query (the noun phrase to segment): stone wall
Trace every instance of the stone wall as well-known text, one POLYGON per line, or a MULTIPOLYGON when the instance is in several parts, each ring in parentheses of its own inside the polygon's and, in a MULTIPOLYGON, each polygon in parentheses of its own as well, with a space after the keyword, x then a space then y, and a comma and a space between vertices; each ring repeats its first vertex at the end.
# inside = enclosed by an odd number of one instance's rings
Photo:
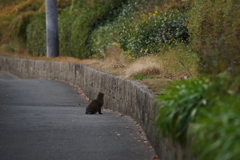
POLYGON ((80 86, 85 93, 91 100, 96 98, 98 91, 105 93, 105 107, 131 117, 141 125, 146 134, 149 141, 154 148, 159 157, 160 160, 191 160, 190 156, 177 144, 174 144, 168 139, 160 137, 158 132, 154 124, 154 119, 155 111, 154 106, 158 103, 154 99, 154 94, 149 91, 147 87, 138 82, 120 78, 107 73, 102 72, 87 66, 88 65, 71 63, 50 61, 22 59, 18 58, 2 57, 0 55, 0 71, 7 71, 23 79, 45 79, 49 78, 54 79, 64 80, 80 86))

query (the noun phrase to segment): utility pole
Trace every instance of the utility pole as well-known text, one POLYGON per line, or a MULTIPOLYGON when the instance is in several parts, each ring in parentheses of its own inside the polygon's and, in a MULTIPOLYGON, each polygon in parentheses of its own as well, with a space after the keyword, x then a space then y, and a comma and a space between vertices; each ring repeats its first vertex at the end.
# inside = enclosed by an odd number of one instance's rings
POLYGON ((59 54, 59 48, 58 31, 58 21, 57 4, 57 0, 46 0, 46 29, 47 33, 46 37, 47 45, 47 57, 57 57, 59 54))

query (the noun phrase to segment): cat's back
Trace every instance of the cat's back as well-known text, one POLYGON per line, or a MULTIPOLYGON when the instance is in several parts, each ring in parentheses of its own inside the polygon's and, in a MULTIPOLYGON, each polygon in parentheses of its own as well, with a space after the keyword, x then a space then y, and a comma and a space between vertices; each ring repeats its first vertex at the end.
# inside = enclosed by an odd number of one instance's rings
POLYGON ((88 113, 93 114, 97 113, 98 110, 101 105, 101 102, 98 100, 93 100, 88 106, 86 109, 86 114, 90 114, 88 113))

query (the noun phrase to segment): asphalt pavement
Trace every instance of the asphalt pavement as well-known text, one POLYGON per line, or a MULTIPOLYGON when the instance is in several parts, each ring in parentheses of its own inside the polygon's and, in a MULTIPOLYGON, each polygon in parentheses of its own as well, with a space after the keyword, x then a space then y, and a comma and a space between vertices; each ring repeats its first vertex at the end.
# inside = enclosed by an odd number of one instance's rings
POLYGON ((155 154, 138 124, 129 117, 106 109, 102 110, 103 114, 86 115, 85 110, 89 102, 80 95, 75 87, 62 82, 50 80, 20 79, 6 72, 0 72, 0 160, 151 160, 155 154))

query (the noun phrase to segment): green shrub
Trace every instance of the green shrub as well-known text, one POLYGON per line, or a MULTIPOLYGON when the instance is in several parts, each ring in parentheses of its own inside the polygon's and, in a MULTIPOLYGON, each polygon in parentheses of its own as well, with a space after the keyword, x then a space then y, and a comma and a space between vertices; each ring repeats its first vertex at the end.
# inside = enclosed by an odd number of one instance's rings
POLYGON ((187 135, 189 124, 193 122, 197 112, 198 112, 199 108, 204 106, 208 103, 210 103, 210 99, 204 95, 209 88, 211 84, 207 78, 202 80, 192 80, 176 81, 166 90, 161 93, 162 94, 155 99, 160 100, 160 104, 156 107, 160 108, 156 117, 157 126, 161 129, 163 136, 169 136, 174 140, 182 143, 183 145, 187 139, 187 135))
POLYGON ((240 102, 239 98, 240 92, 240 78, 231 76, 228 74, 219 74, 218 76, 201 80, 189 80, 174 82, 172 86, 171 86, 159 96, 157 98, 161 103, 157 106, 159 110, 156 117, 156 124, 161 129, 163 136, 168 136, 177 141, 183 144, 187 142, 187 140, 191 139, 191 148, 197 156, 197 159, 202 160, 210 159, 213 160, 229 160, 236 159, 240 156, 239 149, 240 132, 239 127, 240 121, 240 115, 239 108, 240 102))
MULTIPOLYGON (((95 29, 92 33, 91 38, 91 47, 92 53, 98 57, 102 57, 100 56, 105 52, 106 52, 107 47, 113 43, 121 43, 121 47, 123 47, 123 44, 128 44, 128 37, 126 38, 121 38, 122 36, 121 35, 123 30, 127 30, 126 33, 130 35, 134 28, 140 21, 141 20, 137 17, 134 16, 139 12, 143 11, 146 6, 147 2, 144 0, 128 0, 127 2, 122 4, 122 7, 117 10, 117 12, 116 17, 107 21, 102 25, 101 25, 95 29)), ((123 48, 126 52, 127 48, 123 48)), ((152 0, 155 1, 157 0, 152 0)))
POLYGON ((190 32, 191 38, 192 43, 197 51, 198 51, 203 63, 201 69, 206 72, 213 72, 218 73, 223 71, 230 67, 233 69, 238 69, 240 64, 240 56, 239 52, 240 48, 240 20, 239 22, 240 14, 240 1, 234 0, 221 1, 215 0, 193 0, 194 2, 191 10, 189 14, 189 23, 188 28, 190 32))
MULTIPOLYGON (((161 14, 158 15, 156 10, 155 13, 146 15, 147 14, 142 14, 142 20, 139 25, 138 24, 131 34, 133 35, 126 34, 128 35, 122 34, 122 40, 119 42, 124 42, 121 44, 123 44, 123 48, 128 48, 126 49, 131 51, 132 56, 138 57, 143 56, 150 53, 159 53, 160 49, 164 48, 164 46, 168 46, 173 44, 177 41, 182 42, 188 42, 187 17, 183 14, 178 12, 172 11, 165 12, 161 14)), ((123 30, 122 33, 126 32, 128 31, 123 30)))
POLYGON ((27 30, 27 37, 28 53, 33 56, 45 56, 46 54, 46 30, 45 17, 45 13, 42 13, 35 17, 33 21, 28 25, 27 30))

